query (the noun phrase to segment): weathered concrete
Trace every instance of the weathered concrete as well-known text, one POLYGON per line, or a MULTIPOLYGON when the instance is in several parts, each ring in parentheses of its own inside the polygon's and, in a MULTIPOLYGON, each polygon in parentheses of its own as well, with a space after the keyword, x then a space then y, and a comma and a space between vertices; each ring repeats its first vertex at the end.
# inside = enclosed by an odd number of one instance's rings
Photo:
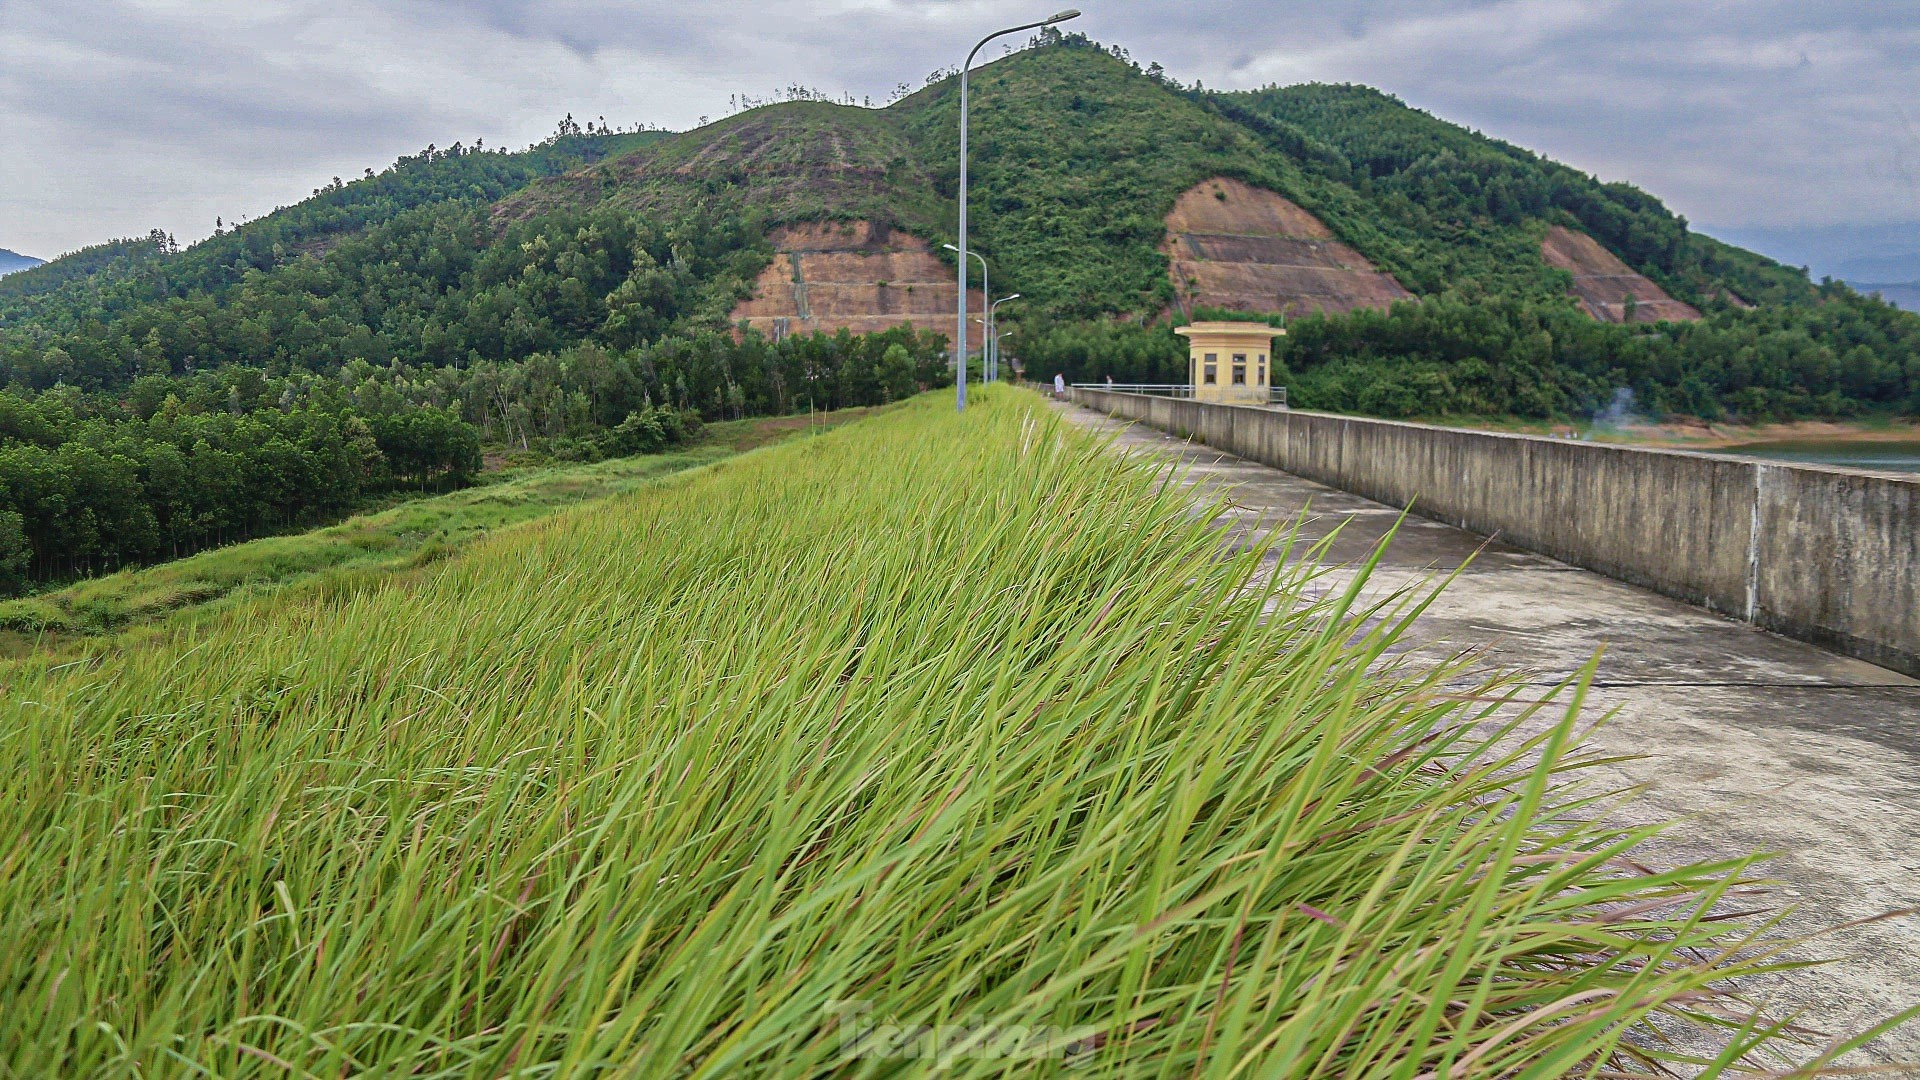
POLYGON ((1096 410, 1151 425, 1257 462, 1544 554, 1905 673, 1920 674, 1920 480, 1838 469, 1770 463, 1719 455, 1620 446, 1257 407, 1221 405, 1076 388, 1074 399, 1096 410))
MULTIPOLYGON (((1743 624, 1555 560, 1432 521, 1407 518, 1370 582, 1369 598, 1430 582, 1465 565, 1466 569, 1410 630, 1410 654, 1448 657, 1474 648, 1489 666, 1518 671, 1543 688, 1556 685, 1601 652, 1588 715, 1613 715, 1587 738, 1590 750, 1626 758, 1591 770, 1593 784, 1640 791, 1608 812, 1623 824, 1675 821, 1646 851, 1647 861, 1668 864, 1777 852, 1763 870, 1780 883, 1761 904, 1801 906, 1783 928, 1801 935, 1920 902, 1920 681, 1743 624)), ((1305 540, 1333 537, 1322 589, 1344 590, 1355 571, 1402 515, 1385 505, 1149 430, 1062 405, 1075 421, 1117 434, 1118 449, 1169 456, 1181 462, 1181 480, 1209 496, 1232 492, 1226 523, 1244 535, 1297 526, 1305 540)), ((1796 949, 1794 959, 1843 957, 1843 963, 1753 981, 1743 989, 1775 1012, 1798 1012, 1802 1023, 1830 1033, 1855 1032, 1920 1001, 1920 919, 1901 918, 1856 927, 1796 949)), ((1920 1024, 1910 1024, 1846 1059, 1848 1064, 1920 1062, 1920 1024)))

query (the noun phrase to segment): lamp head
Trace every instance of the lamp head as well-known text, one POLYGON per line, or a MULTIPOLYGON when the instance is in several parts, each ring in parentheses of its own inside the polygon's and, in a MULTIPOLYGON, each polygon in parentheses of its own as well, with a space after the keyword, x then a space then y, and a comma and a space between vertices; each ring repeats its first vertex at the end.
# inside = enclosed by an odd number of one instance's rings
POLYGON ((1049 25, 1055 23, 1066 21, 1080 16, 1081 12, 1077 9, 1067 9, 1053 15, 1046 21, 1049 25))
POLYGON ((947 250, 958 252, 959 250, 956 246, 950 243, 943 243, 942 247, 947 250))

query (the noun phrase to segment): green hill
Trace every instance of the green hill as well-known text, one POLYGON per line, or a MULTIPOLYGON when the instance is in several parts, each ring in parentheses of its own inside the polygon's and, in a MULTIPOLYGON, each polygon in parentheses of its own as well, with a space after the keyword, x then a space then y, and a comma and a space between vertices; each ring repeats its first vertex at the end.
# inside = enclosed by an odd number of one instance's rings
MULTIPOLYGON (((338 513, 385 486, 462 484, 472 473, 478 444, 594 458, 675 411, 716 419, 885 403, 942 381, 945 320, 934 303, 896 304, 892 278, 932 289, 955 228, 957 83, 948 77, 881 110, 799 100, 754 109, 688 133, 560 131, 524 152, 434 147, 349 183, 335 178, 304 201, 181 250, 165 233, 100 245, 0 281, 0 581, 89 573, 338 513), (231 503, 171 518, 154 491, 224 461, 231 503), (800 328, 782 341, 735 333, 735 315, 771 279, 787 289, 754 325, 800 328), (357 439, 364 474, 350 483, 317 483, 341 438, 357 439), (896 328, 869 338, 805 332, 876 324, 858 305, 895 306, 896 328), (796 235, 836 277, 805 281, 796 235), (817 251, 842 232, 787 225, 853 221, 846 250, 817 251)), ((1578 415, 1630 388, 1646 410, 1767 418, 1920 410, 1920 318, 1695 233, 1652 196, 1451 125, 1368 88, 1314 85, 1222 94, 1184 86, 1082 38, 1054 36, 975 73, 971 243, 993 263, 995 291, 1025 297, 1004 310, 1011 356, 1070 377, 1183 382, 1185 354, 1171 322, 1226 311, 1290 320, 1277 368, 1300 405, 1392 415, 1578 415), (1372 275, 1374 300, 1336 294, 1340 274, 1372 275)))
MULTIPOLYGON (((319 188, 312 199, 179 252, 162 236, 85 251, 0 283, 0 368, 13 385, 118 386, 141 372, 144 334, 156 328, 172 370, 236 363, 326 372, 354 358, 438 366, 474 360, 508 360, 589 340, 624 349, 664 335, 725 328, 727 311, 770 252, 764 232, 785 221, 877 220, 938 242, 952 239, 958 89, 949 78, 882 110, 802 100, 757 108, 685 134, 563 135, 521 154, 431 149, 376 176, 319 188), (611 318, 639 294, 647 311, 611 318), (45 354, 61 347, 68 367, 49 367, 45 354)), ((1108 318, 1147 323, 1168 314, 1176 299, 1163 250, 1167 215, 1182 192, 1213 176, 1232 177, 1288 198, 1417 296, 1507 300, 1567 309, 1568 275, 1540 258, 1541 237, 1554 225, 1585 233, 1678 299, 1701 307, 1803 305, 1829 300, 1799 272, 1692 232, 1650 194, 1595 178, 1432 117, 1366 87, 1312 85, 1223 94, 1187 88, 1071 36, 986 66, 975 76, 972 242, 995 263, 999 283, 1023 293, 1027 350, 1046 352, 1044 327, 1108 318)))

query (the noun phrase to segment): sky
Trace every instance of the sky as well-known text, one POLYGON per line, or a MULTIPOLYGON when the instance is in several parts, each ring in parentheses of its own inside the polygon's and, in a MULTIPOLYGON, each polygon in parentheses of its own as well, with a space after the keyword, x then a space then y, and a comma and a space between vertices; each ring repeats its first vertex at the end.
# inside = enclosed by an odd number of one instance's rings
MULTIPOLYGON (((955 64, 980 34, 1047 15, 1055 0, 45 0, 0 0, 0 246, 44 258, 108 238, 165 229, 186 243, 210 234, 216 218, 255 217, 433 142, 521 146, 545 136, 561 116, 683 129, 726 114, 733 95, 765 96, 793 83, 882 102, 899 83, 919 87, 931 71, 955 64)), ((1800 227, 1866 226, 1862 235, 1909 237, 1920 252, 1920 0, 1079 0, 1086 14, 1068 27, 1218 90, 1315 81, 1373 84, 1416 106, 1610 179, 1630 180, 1700 225, 1790 234, 1800 227)))

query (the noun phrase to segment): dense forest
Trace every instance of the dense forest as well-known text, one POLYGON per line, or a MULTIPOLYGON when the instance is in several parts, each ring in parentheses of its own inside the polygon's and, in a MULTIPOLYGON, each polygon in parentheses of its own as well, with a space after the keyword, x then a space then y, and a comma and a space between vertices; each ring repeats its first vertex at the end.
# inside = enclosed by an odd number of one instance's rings
POLYGON ((351 361, 326 374, 229 364, 189 374, 142 374, 114 392, 62 383, 36 394, 0 393, 0 594, 194 550, 341 516, 382 493, 440 490, 472 481, 480 469, 482 443, 578 460, 665 450, 696 435, 702 420, 897 401, 945 378, 944 341, 903 328, 883 334, 792 337, 775 344, 708 331, 664 338, 619 352, 588 341, 510 362, 486 360, 466 366, 351 361))
MULTIPOLYGON (((1596 322, 1567 304, 1507 296, 1477 296, 1452 291, 1381 311, 1282 319, 1246 313, 1208 312, 1212 317, 1263 317, 1288 331, 1276 344, 1274 378, 1301 407, 1389 417, 1466 417, 1577 418, 1596 412, 1624 388, 1650 413, 1752 421, 1851 417, 1875 412, 1920 416, 1920 319, 1834 283, 1825 283, 1808 302, 1746 310, 1720 305, 1699 322, 1628 326, 1596 322)), ((1186 346, 1169 324, 1035 319, 1020 323, 1010 346, 1041 376, 1059 371, 1072 381, 1181 382, 1188 380, 1186 346)))
MULTIPOLYGON (((109 242, 0 280, 0 589, 23 588, 333 517, 388 493, 470 483, 485 446, 579 459, 660 447, 688 437, 702 420, 889 401, 950 379, 942 335, 911 332, 764 341, 727 323, 773 254, 767 229, 785 221, 868 218, 937 243, 952 236, 957 170, 955 81, 938 72, 924 89, 880 110, 803 99, 749 110, 685 135, 562 125, 551 138, 517 153, 455 143, 313 189, 312 197, 183 248, 164 232, 109 242)), ((1024 294, 1003 312, 1009 352, 1037 374, 1161 383, 1185 378, 1163 222, 1178 193, 1211 176, 1230 176, 1291 198, 1418 297, 1391 310, 1293 318, 1276 360, 1298 404, 1392 416, 1581 416, 1629 387, 1648 410, 1755 419, 1920 411, 1920 318, 1699 235, 1645 191, 1600 180, 1422 113, 1364 86, 1295 86, 1225 94, 1183 84, 1082 37, 1052 34, 975 74, 972 243, 993 263, 997 290, 1024 294), (1707 317, 1690 324, 1612 325, 1590 320, 1567 296, 1571 278, 1540 259, 1540 239, 1555 225, 1583 231, 1707 317)), ((1272 319, 1269 312, 1193 312, 1272 319)))
POLYGON ((429 490, 469 482, 481 466, 476 430, 443 408, 421 406, 386 410, 360 408, 338 387, 309 387, 312 393, 293 396, 249 368, 235 368, 169 392, 153 408, 132 408, 65 388, 28 398, 0 390, 0 596, 35 581, 58 580, 191 551, 350 512, 371 496, 398 490, 429 490))

